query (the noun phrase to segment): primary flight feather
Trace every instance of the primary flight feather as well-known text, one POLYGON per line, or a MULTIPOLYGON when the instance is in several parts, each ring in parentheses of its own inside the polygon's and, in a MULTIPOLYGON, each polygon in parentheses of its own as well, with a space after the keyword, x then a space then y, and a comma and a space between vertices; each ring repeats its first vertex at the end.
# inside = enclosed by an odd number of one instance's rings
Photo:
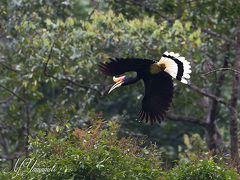
POLYGON ((190 77, 191 69, 190 63, 183 57, 182 57, 177 53, 170 52, 165 52, 161 57, 160 61, 156 61, 147 59, 129 58, 118 58, 110 59, 110 61, 105 63, 98 63, 99 69, 104 75, 112 76, 115 83, 110 90, 109 93, 117 87, 124 86, 135 83, 141 79, 144 81, 145 91, 144 97, 142 101, 142 106, 139 112, 139 117, 142 121, 145 117, 147 123, 149 119, 153 125, 157 121, 161 122, 165 117, 168 110, 171 104, 173 96, 173 84, 172 77, 178 80, 183 83, 187 84, 190 77), (125 77, 127 76, 115 77, 130 71, 134 71, 137 72, 136 77, 125 77))

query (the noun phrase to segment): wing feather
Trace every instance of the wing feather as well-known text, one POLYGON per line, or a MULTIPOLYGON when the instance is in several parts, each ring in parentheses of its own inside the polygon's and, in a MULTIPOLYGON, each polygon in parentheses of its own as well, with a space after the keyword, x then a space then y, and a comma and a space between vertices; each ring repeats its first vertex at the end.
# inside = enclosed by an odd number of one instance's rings
POLYGON ((110 61, 105 63, 100 62, 98 65, 99 66, 99 70, 104 74, 109 76, 113 76, 120 75, 126 72, 132 71, 136 71, 137 72, 146 69, 146 67, 153 63, 157 62, 156 61, 147 59, 129 58, 116 58, 114 59, 110 59, 110 61))
POLYGON ((143 78, 145 86, 145 94, 142 103, 142 107, 139 113, 139 118, 143 120, 145 118, 146 118, 146 122, 151 121, 151 124, 153 124, 157 121, 161 122, 165 117, 168 110, 171 104, 173 96, 173 83, 172 78, 169 74, 165 72, 162 72, 154 76, 146 78, 143 78))

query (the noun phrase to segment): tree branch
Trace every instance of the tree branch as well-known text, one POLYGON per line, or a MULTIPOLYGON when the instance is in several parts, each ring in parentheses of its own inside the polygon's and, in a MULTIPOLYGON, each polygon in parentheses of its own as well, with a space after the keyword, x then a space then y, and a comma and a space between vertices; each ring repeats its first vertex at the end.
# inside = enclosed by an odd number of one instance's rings
POLYGON ((90 89, 96 92, 102 97, 104 96, 109 88, 108 87, 102 91, 99 91, 99 90, 88 85, 82 84, 79 83, 67 78, 59 78, 48 73, 47 70, 48 63, 51 57, 52 51, 53 51, 54 41, 51 46, 50 52, 49 52, 47 61, 44 64, 43 68, 43 72, 45 76, 50 77, 56 80, 59 80, 66 81, 76 86, 87 89, 90 89))
POLYGON ((6 131, 5 133, 1 127, 0 126, 0 131, 1 131, 0 135, 1 139, 0 138, 0 143, 2 147, 2 154, 6 155, 7 157, 9 153, 8 154, 9 146, 7 140, 8 139, 6 131))
POLYGON ((166 16, 159 11, 152 8, 148 7, 145 5, 135 0, 128 0, 128 1, 133 3, 134 4, 144 8, 146 11, 154 13, 168 21, 168 22, 173 23, 174 23, 175 20, 173 19, 171 19, 167 16, 166 16))
MULTIPOLYGON (((231 153, 231 158, 234 164, 234 165, 238 166, 240 162, 239 163, 238 140, 239 140, 238 135, 238 99, 239 87, 240 83, 239 82, 240 78, 238 74, 235 71, 234 74, 232 84, 232 88, 230 104, 230 129, 230 133, 231 153)), ((236 52, 235 57, 234 66, 236 69, 240 69, 240 14, 239 12, 237 31, 237 41, 236 52)))
POLYGON ((30 108, 29 103, 27 99, 26 87, 25 89, 24 87, 23 92, 24 98, 25 110, 26 126, 25 142, 25 157, 28 157, 29 156, 29 152, 28 148, 29 144, 30 128, 30 108))
POLYGON ((11 160, 17 159, 25 155, 23 154, 25 153, 19 153, 21 152, 17 153, 16 153, 10 157, 2 155, 1 154, 0 159, 11 160))
MULTIPOLYGON (((209 109, 206 115, 206 122, 209 124, 205 130, 206 137, 206 141, 209 149, 213 154, 214 156, 217 152, 217 150, 222 153, 221 151, 227 152, 227 150, 224 142, 219 132, 218 127, 216 123, 217 110, 218 102, 215 100, 213 100, 208 106, 209 108, 207 109, 209 109)), ((218 97, 221 95, 222 86, 224 81, 225 73, 221 72, 217 78, 216 82, 216 86, 215 90, 214 95, 218 97)), ((227 68, 228 64, 226 57, 223 62, 223 68, 227 68)), ((229 53, 229 44, 227 47, 227 53, 229 53)))
POLYGON ((208 123, 204 122, 199 119, 194 117, 190 117, 181 115, 177 115, 170 112, 167 113, 167 118, 171 119, 169 120, 179 121, 188 122, 192 123, 197 124, 205 128, 208 126, 208 123))
MULTIPOLYGON (((140 7, 143 7, 146 11, 157 14, 159 16, 168 21, 168 22, 173 24, 175 21, 175 19, 171 19, 167 16, 163 14, 159 11, 155 9, 148 7, 145 5, 135 0, 128 0, 128 1, 133 3, 131 4, 134 4, 140 7)), ((237 44, 236 42, 226 36, 210 30, 209 29, 201 28, 200 28, 202 32, 203 32, 210 35, 215 37, 226 41, 230 43, 231 45, 236 46, 237 44)), ((200 27, 193 25, 190 27, 193 29, 197 29, 200 27)))
POLYGON ((229 70, 235 72, 236 74, 240 74, 240 71, 236 70, 237 69, 227 68, 217 68, 219 69, 215 69, 201 75, 201 76, 205 76, 211 73, 219 71, 224 71, 229 70))
MULTIPOLYGON (((0 104, 4 104, 7 103, 12 100, 15 96, 13 93, 11 96, 5 99, 1 100, 0 99, 0 104)), ((19 92, 23 87, 24 86, 22 86, 18 88, 15 93, 19 92)))
POLYGON ((201 89, 198 87, 192 84, 188 84, 188 86, 197 92, 216 101, 227 106, 228 107, 230 106, 228 102, 224 101, 223 99, 212 94, 205 91, 206 90, 201 89))
POLYGON ((4 89, 10 93, 18 98, 24 102, 25 102, 25 99, 21 97, 14 92, 9 89, 6 87, 0 84, 0 87, 4 89))
MULTIPOLYGON (((221 73, 217 79, 215 94, 215 96, 219 97, 221 95, 223 83, 224 83, 225 75, 224 73, 221 73)), ((218 102, 215 99, 212 103, 210 115, 210 123, 214 123, 216 120, 216 114, 218 102)), ((223 64, 223 68, 220 69, 227 69, 228 63, 226 59, 224 59, 223 64)), ((229 46, 228 48, 228 53, 229 51, 229 46)))
MULTIPOLYGON (((210 30, 209 29, 201 28, 200 28, 202 32, 206 33, 207 34, 211 35, 215 37, 223 40, 230 43, 231 45, 235 46, 237 45, 235 41, 231 39, 226 36, 210 30)), ((197 29, 200 27, 192 25, 191 28, 193 29, 197 29)))
POLYGON ((0 64, 5 68, 14 72, 20 73, 18 71, 10 66, 7 65, 0 61, 0 64))

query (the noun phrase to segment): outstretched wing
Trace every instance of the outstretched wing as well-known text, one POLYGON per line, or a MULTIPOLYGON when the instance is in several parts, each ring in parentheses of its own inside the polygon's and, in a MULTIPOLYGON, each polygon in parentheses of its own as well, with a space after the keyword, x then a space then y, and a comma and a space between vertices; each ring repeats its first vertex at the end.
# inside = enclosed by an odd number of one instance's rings
POLYGON ((171 104, 173 96, 173 84, 172 77, 167 73, 163 71, 158 74, 154 76, 143 78, 145 87, 145 93, 144 97, 142 101, 142 107, 139 113, 139 117, 142 121, 145 117, 147 123, 149 119, 153 125, 157 120, 160 122, 165 118, 167 110, 168 110, 171 104))
POLYGON ((110 57, 110 61, 105 63, 100 62, 98 65, 99 66, 99 70, 104 74, 109 76, 113 76, 120 75, 126 72, 132 71, 136 71, 137 72, 145 69, 151 64, 155 63, 156 61, 146 59, 128 58, 119 58, 111 59, 110 57))

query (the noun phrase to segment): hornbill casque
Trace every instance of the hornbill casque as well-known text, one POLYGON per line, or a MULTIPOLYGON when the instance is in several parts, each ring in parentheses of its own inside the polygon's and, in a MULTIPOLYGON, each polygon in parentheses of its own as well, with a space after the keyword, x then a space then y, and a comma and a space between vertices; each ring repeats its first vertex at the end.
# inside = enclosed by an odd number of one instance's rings
POLYGON ((165 117, 168 110, 171 104, 173 96, 173 82, 172 77, 176 79, 185 84, 187 84, 190 77, 191 69, 190 63, 183 57, 181 57, 178 53, 168 52, 164 52, 160 60, 161 61, 156 61, 147 59, 129 58, 118 58, 110 59, 110 61, 105 63, 100 62, 98 65, 100 71, 104 74, 109 76, 113 76, 113 80, 115 83, 109 91, 109 93, 117 87, 124 86, 135 83, 141 79, 144 81, 145 91, 144 97, 143 97, 141 110, 139 112, 139 117, 142 121, 145 117, 147 123, 149 119, 153 125, 157 121, 161 122, 165 117), (136 77, 125 77, 127 76, 115 77, 130 71, 134 71, 137 72, 136 77))

